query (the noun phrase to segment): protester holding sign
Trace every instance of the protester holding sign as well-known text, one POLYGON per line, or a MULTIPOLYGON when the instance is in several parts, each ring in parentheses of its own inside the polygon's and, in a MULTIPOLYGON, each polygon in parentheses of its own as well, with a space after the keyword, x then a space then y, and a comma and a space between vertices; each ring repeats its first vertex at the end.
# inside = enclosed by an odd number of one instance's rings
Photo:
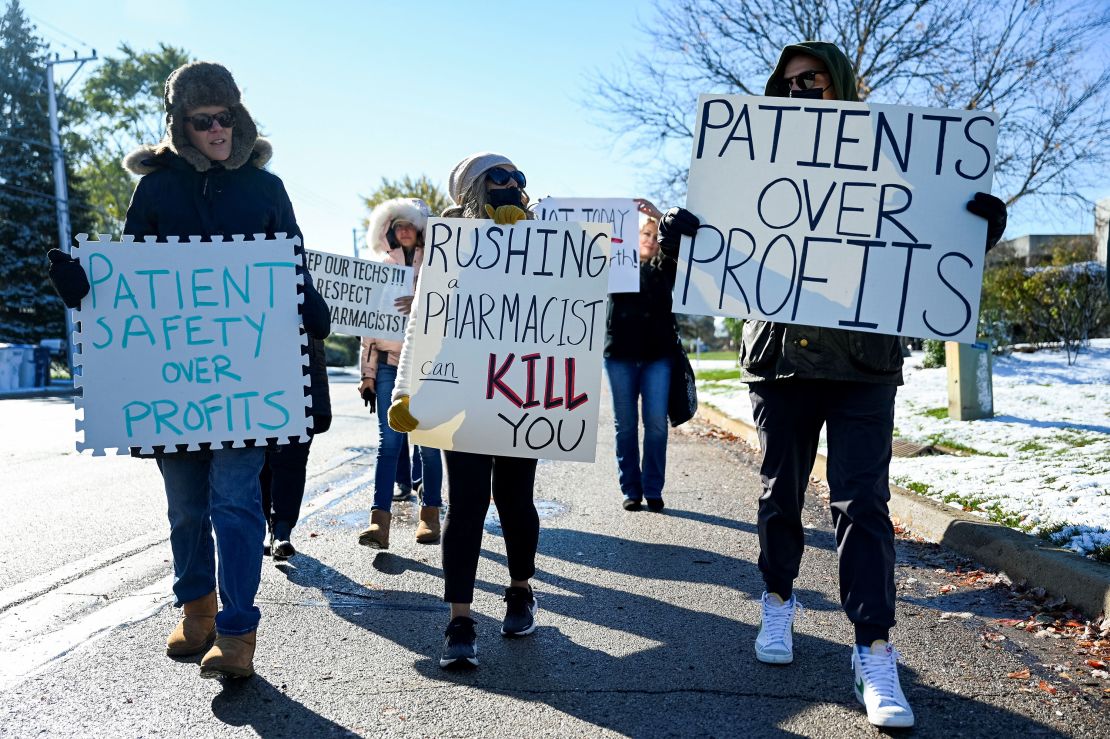
POLYGON ((616 456, 624 510, 639 511, 645 498, 650 511, 660 511, 664 506, 662 491, 665 480, 668 429, 667 408, 672 355, 677 341, 677 328, 671 309, 671 295, 675 281, 677 249, 661 250, 657 238, 660 213, 651 203, 641 200, 637 202, 643 218, 639 233, 639 292, 610 293, 608 306, 605 363, 612 396, 616 431, 616 456), (644 433, 642 460, 639 447, 639 408, 641 403, 644 433))
MULTIPOLYGON (((524 636, 535 631, 536 602, 529 581, 534 574, 540 522, 532 499, 537 461, 532 459, 444 450, 451 498, 443 531, 442 560, 445 584, 444 600, 450 603, 451 617, 439 665, 445 668, 477 666, 475 622, 470 614, 485 518, 492 493, 504 534, 510 579, 504 598, 507 605, 501 633, 509 637, 524 636)), ((443 217, 492 218, 497 224, 511 224, 529 217, 524 209, 526 177, 506 156, 480 152, 461 161, 449 175, 449 193, 457 205, 446 210, 443 217)), ((414 431, 420 423, 409 411, 413 321, 409 322, 389 414, 389 424, 399 432, 414 431)))
MULTIPOLYGON (((424 259, 424 236, 428 214, 428 206, 419 199, 398 198, 383 202, 372 210, 365 237, 369 246, 386 263, 413 267, 413 289, 424 259)), ((369 527, 359 534, 359 543, 373 548, 389 549, 392 495, 401 448, 408 445, 407 435, 390 429, 386 413, 380 411, 378 415, 379 435, 375 474, 375 489, 369 527)), ((361 361, 362 379, 358 389, 363 398, 383 410, 389 407, 395 384, 402 342, 368 336, 362 339, 361 361)), ((442 467, 439 450, 422 446, 415 452, 421 456, 423 471, 422 501, 416 537, 418 543, 436 543, 440 536, 440 520, 442 467)), ((412 294, 397 299, 397 307, 409 314, 412 294)))
MULTIPOLYGON (((889 631, 895 625, 894 532, 888 511, 888 478, 896 387, 902 384, 902 357, 897 336, 748 319, 744 326, 740 362, 749 387, 762 450, 761 469, 764 491, 759 504, 758 525, 761 550, 759 565, 767 587, 761 601, 761 624, 755 644, 756 657, 764 663, 783 664, 793 661, 792 634, 794 615, 799 606, 793 591, 805 542, 801 512, 822 426, 827 425, 830 501, 839 554, 842 604, 856 631, 852 659, 856 696, 866 707, 869 721, 877 726, 902 727, 913 725, 914 715, 900 687, 897 672, 897 653, 889 643, 889 631)), ((785 47, 766 87, 766 96, 857 101, 857 84, 848 58, 831 43, 806 42, 785 47)), ((987 249, 1003 235, 1006 219, 1005 204, 986 193, 978 193, 966 209, 988 220, 987 249)), ((697 234, 700 221, 689 211, 674 207, 661 221, 660 242, 677 247, 681 236, 697 234)))
MULTIPOLYGON (((199 62, 181 66, 170 75, 165 86, 166 138, 155 147, 142 147, 126 157, 124 166, 141 177, 127 213, 124 233, 136 237, 180 238, 180 249, 187 249, 190 235, 207 240, 238 234, 301 235, 281 179, 262 169, 271 156, 271 145, 260 137, 230 72, 219 64, 199 62)), ((265 522, 260 499, 259 475, 267 453, 263 447, 233 448, 227 444, 211 450, 166 452, 157 457, 167 496, 176 603, 184 607, 184 617, 167 641, 167 654, 178 657, 207 651, 201 661, 201 677, 245 677, 253 674, 255 634, 261 615, 254 602, 260 579, 265 522), (221 607, 217 613, 217 580, 221 607)), ((50 255, 55 283, 67 304, 77 308, 89 285, 80 264, 59 253, 50 255)), ((310 338, 323 339, 329 332, 329 312, 304 270, 305 292, 301 315, 310 338)), ((314 394, 312 411, 326 424, 331 419, 323 407, 323 396, 314 394)), ((310 350, 319 349, 319 342, 309 342, 310 350)))

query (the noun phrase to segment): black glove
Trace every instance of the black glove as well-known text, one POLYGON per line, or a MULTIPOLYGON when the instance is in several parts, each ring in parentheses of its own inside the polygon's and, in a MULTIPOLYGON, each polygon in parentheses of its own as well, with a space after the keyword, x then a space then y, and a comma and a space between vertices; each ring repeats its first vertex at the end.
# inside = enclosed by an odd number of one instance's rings
POLYGON ((364 401, 364 405, 368 407, 371 414, 376 413, 376 394, 375 390, 369 389, 364 389, 361 394, 364 401))
POLYGON ((313 435, 325 433, 330 428, 332 421, 332 414, 313 414, 312 416, 313 422, 311 431, 313 435))
POLYGON ((986 220, 988 225, 985 248, 987 252, 996 245, 1004 233, 1007 223, 1007 212, 1005 203, 998 198, 988 193, 977 192, 972 199, 965 205, 968 211, 986 220))
POLYGON ((59 249, 55 248, 50 250, 47 255, 50 262, 48 270, 48 275, 55 289, 62 298, 67 308, 78 309, 82 299, 89 293, 91 288, 86 274, 78 261, 59 249))
POLYGON ((658 229, 658 243, 665 249, 677 251, 682 236, 694 236, 700 224, 699 219, 687 210, 677 207, 672 207, 663 216, 658 229))

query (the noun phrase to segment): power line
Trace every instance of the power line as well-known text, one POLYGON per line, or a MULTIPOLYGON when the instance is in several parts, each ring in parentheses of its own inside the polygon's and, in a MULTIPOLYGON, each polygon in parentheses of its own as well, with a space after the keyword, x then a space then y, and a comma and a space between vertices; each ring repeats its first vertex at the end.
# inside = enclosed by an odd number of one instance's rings
MULTIPOLYGON (((0 188, 16 191, 31 196, 54 202, 58 200, 55 196, 3 182, 0 182, 0 188)), ((114 217, 100 206, 93 205, 87 201, 80 198, 74 198, 66 201, 73 206, 87 211, 96 212, 108 218, 114 217)))
MULTIPOLYGON (((34 21, 49 28, 65 37, 66 37, 89 49, 93 48, 92 46, 83 40, 52 24, 35 15, 25 12, 25 14, 34 21)), ((67 44, 62 44, 67 46, 67 44)))
POLYGON ((4 140, 28 144, 34 146, 45 149, 49 151, 53 149, 48 142, 43 141, 19 138, 0 134, 0 140, 4 140))

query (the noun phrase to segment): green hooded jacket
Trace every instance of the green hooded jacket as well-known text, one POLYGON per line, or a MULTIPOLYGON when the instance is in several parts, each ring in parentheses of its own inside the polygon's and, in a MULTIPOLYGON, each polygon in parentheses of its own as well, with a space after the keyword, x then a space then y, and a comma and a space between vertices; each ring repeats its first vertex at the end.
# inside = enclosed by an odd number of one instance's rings
MULTIPOLYGON (((748 383, 789 378, 859 381, 892 385, 903 385, 901 343, 897 336, 747 319, 744 324, 740 355, 742 380, 748 383)), ((857 85, 849 60, 835 45, 817 40, 785 46, 764 90, 767 96, 786 97, 781 82, 784 68, 792 57, 805 53, 821 60, 830 74, 838 100, 858 101, 857 85)))

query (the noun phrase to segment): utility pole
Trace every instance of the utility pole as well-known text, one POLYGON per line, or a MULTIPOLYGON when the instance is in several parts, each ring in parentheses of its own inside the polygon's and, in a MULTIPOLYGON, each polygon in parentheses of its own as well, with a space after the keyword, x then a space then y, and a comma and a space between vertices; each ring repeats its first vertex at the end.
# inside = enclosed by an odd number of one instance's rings
MULTIPOLYGON (((54 60, 46 61, 46 74, 50 128, 50 139, 54 173, 55 197, 55 205, 60 249, 68 255, 71 251, 71 240, 68 201, 68 188, 66 178, 64 155, 61 147, 54 75, 54 65, 75 63, 79 66, 61 87, 62 93, 87 61, 97 60, 96 52, 94 49, 91 57, 78 58, 76 50, 72 59, 60 59, 56 53, 54 60)), ((73 329, 70 311, 66 309, 66 341, 68 363, 72 379, 74 370, 72 341, 73 329)))
POLYGON ((357 228, 352 228, 353 257, 357 259, 359 256, 358 242, 357 233, 357 228))

